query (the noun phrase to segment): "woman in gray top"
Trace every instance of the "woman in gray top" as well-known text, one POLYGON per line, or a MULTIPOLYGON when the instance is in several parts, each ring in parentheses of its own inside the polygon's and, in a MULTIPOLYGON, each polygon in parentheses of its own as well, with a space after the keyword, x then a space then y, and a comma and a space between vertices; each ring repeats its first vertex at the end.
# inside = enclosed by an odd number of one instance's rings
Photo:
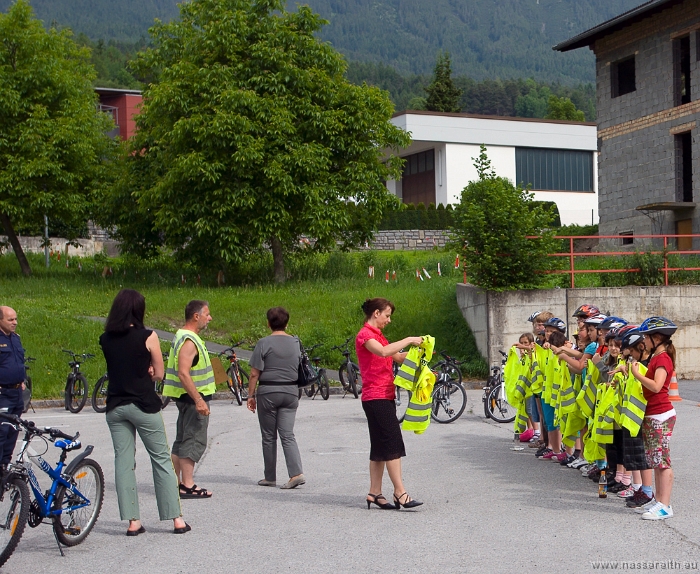
POLYGON ((249 363, 251 368, 247 405, 248 409, 254 413, 257 407, 259 423, 261 428, 265 478, 257 483, 262 486, 276 486, 277 437, 279 433, 290 479, 280 488, 285 489, 294 488, 305 483, 300 455, 293 431, 296 413, 299 404, 297 382, 300 357, 300 342, 285 332, 289 319, 289 314, 283 307, 275 307, 267 311, 268 326, 272 331, 271 335, 260 339, 256 345, 249 363))

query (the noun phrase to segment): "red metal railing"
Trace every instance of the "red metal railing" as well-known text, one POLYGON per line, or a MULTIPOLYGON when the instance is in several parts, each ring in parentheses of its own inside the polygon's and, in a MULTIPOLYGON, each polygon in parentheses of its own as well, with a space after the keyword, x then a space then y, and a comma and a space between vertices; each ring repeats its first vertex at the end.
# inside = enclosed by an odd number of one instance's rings
MULTIPOLYGON (((663 239, 663 251, 644 251, 644 253, 664 256, 664 266, 660 269, 664 274, 664 284, 668 286, 668 272, 673 271, 700 271, 700 267, 677 267, 669 268, 668 263, 668 255, 683 254, 687 255, 700 254, 700 250, 668 250, 668 240, 679 238, 700 238, 700 234, 670 234, 666 235, 632 235, 628 236, 614 235, 579 236, 555 236, 555 239, 564 240, 569 240, 569 252, 548 254, 553 257, 569 257, 569 269, 549 271, 543 272, 549 274, 570 274, 571 288, 575 288, 575 275, 589 273, 605 273, 638 272, 639 268, 607 269, 575 269, 575 257, 623 256, 628 256, 634 253, 633 251, 607 251, 575 252, 574 247, 574 241, 585 239, 607 240, 640 239, 663 239)), ((537 236, 527 238, 538 238, 537 236)))

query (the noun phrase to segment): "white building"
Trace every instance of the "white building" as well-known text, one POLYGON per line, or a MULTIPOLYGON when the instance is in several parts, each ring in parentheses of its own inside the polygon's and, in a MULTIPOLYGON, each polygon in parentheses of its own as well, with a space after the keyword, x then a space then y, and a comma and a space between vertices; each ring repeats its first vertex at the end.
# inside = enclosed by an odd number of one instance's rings
POLYGON ((387 188, 405 203, 457 204, 463 189, 469 182, 478 179, 473 160, 479 155, 479 145, 486 145, 489 159, 496 174, 523 186, 529 184, 536 200, 555 202, 558 206, 562 225, 577 224, 584 225, 598 222, 597 149, 596 125, 592 123, 415 111, 397 113, 391 121, 411 134, 412 144, 400 152, 400 156, 407 160, 401 181, 387 181, 387 188))

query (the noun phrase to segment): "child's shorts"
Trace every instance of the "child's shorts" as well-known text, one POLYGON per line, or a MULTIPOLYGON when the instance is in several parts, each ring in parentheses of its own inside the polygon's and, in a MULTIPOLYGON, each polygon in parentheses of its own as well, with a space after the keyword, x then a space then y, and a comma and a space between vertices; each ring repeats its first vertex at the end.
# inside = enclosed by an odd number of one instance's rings
POLYGON ((670 451, 669 443, 677 417, 673 416, 662 422, 645 416, 641 429, 644 441, 646 461, 649 468, 667 469, 671 468, 670 451))

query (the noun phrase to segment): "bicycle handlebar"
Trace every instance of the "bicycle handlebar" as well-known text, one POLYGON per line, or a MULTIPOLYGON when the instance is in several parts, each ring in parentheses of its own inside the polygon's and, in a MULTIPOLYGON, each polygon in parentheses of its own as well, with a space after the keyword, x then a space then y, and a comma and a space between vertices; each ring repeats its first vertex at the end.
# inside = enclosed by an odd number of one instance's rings
POLYGON ((324 344, 320 343, 315 345, 314 345, 311 347, 303 347, 303 348, 304 353, 308 353, 307 354, 311 352, 315 349, 322 346, 324 344))
POLYGON ((75 359, 81 357, 79 358, 88 359, 93 358, 96 356, 94 354, 86 353, 81 354, 77 354, 70 350, 67 350, 63 349, 62 351, 67 354, 69 354, 75 361, 75 359))
POLYGON ((27 356, 25 356, 25 363, 28 363, 36 361, 36 358, 27 356))
POLYGON ((71 441, 75 441, 80 435, 79 431, 73 436, 67 434, 56 428, 50 427, 44 427, 43 429, 36 426, 34 422, 22 419, 18 416, 12 414, 0 412, 0 419, 4 419, 22 427, 32 434, 40 436, 48 433, 51 439, 62 438, 71 441))
POLYGON ((447 362, 458 366, 462 364, 462 361, 459 361, 452 357, 447 354, 445 350, 444 350, 439 353, 447 362))
POLYGON ((331 350, 337 350, 341 351, 341 353, 345 351, 349 351, 348 347, 352 337, 349 337, 344 343, 331 347, 330 351, 331 350))

